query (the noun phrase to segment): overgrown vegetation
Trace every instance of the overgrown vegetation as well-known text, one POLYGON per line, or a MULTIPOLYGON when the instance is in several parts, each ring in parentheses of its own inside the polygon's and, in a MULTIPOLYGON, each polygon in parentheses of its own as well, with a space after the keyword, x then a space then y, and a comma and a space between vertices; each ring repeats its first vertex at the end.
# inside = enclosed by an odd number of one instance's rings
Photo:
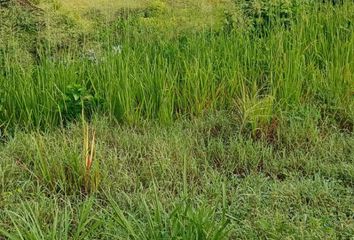
POLYGON ((0 239, 281 239, 350 239, 354 234, 354 140, 353 135, 354 113, 354 4, 349 1, 257 0, 203 1, 167 1, 163 0, 124 2, 69 1, 37 1, 39 8, 18 4, 14 1, 0 2, 0 193, 0 239))

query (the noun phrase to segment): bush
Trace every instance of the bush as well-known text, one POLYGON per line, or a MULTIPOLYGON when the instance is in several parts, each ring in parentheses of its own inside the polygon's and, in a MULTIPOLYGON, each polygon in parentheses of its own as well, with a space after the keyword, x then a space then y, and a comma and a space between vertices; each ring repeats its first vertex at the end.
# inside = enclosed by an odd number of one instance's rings
POLYGON ((251 29, 252 30, 259 33, 265 33, 277 25, 287 28, 289 28, 299 12, 299 9, 302 4, 300 0, 291 1, 287 0, 241 0, 235 0, 237 5, 241 6, 242 12, 251 29))
POLYGON ((145 12, 145 17, 153 17, 157 16, 162 13, 165 12, 167 7, 165 2, 163 1, 155 0, 150 3, 146 11, 145 12))
POLYGON ((9 5, 10 4, 10 0, 0 0, 0 7, 5 7, 9 5))
POLYGON ((79 84, 74 84, 67 86, 64 95, 59 107, 62 120, 65 122, 71 121, 79 118, 83 112, 87 117, 90 117, 94 109, 98 107, 100 102, 100 98, 99 98, 92 93, 86 89, 86 87, 79 84))

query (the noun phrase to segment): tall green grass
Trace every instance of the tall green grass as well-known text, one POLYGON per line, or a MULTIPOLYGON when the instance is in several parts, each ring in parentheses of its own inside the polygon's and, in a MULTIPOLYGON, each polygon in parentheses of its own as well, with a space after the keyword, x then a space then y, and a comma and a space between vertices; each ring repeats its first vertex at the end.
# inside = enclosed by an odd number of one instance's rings
POLYGON ((13 55, 4 50, 2 55, 3 67, 0 71, 0 82, 1 96, 0 117, 2 126, 21 126, 26 128, 58 126, 77 112, 81 113, 82 105, 86 112, 96 111, 106 115, 115 120, 133 122, 143 119, 156 119, 163 122, 169 122, 181 115, 193 116, 202 114, 205 110, 234 110, 242 102, 242 117, 246 112, 256 115, 250 117, 251 121, 258 123, 258 116, 275 116, 282 112, 311 105, 324 109, 324 113, 329 112, 334 113, 345 120, 352 116, 353 97, 352 92, 354 65, 354 35, 353 18, 354 7, 351 3, 338 7, 310 8, 293 18, 288 26, 276 22, 263 33, 258 35, 236 28, 230 31, 207 29, 198 33, 183 33, 167 38, 163 34, 146 27, 128 24, 126 20, 119 20, 115 27, 101 34, 103 44, 100 51, 85 53, 70 47, 60 56, 52 53, 57 50, 51 46, 37 48, 38 65, 24 66, 19 64, 21 56, 13 55), (117 45, 121 46, 121 52, 113 49, 117 45), (264 104, 264 98, 273 100, 264 104))
POLYGON ((31 13, 12 15, 15 24, 0 28, 0 33, 14 33, 0 36, 0 140, 11 131, 5 144, 0 144, 0 239, 286 239, 350 239, 354 232, 353 211, 354 153, 353 149, 354 91, 354 4, 347 2, 343 5, 321 4, 310 1, 305 5, 299 5, 302 1, 288 1, 252 0, 247 2, 235 0, 235 9, 228 9, 220 23, 199 31, 167 31, 158 26, 165 16, 154 13, 147 19, 125 13, 115 22, 102 26, 92 35, 79 35, 57 46, 43 36, 47 32, 33 20, 21 24, 31 13), (135 123, 128 126, 112 124, 112 121, 135 123), (45 133, 36 130, 57 128, 45 133), (27 133, 16 129, 35 130, 27 133), (20 46, 26 39, 30 39, 25 46, 20 46), (253 7, 261 6, 258 13, 253 7), (16 29, 26 32, 22 36, 16 29))

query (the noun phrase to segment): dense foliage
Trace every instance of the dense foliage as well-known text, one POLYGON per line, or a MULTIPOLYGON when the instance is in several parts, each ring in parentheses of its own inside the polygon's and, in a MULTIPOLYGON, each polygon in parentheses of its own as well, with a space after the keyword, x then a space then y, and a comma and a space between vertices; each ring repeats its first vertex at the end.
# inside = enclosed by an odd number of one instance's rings
POLYGON ((353 208, 354 204, 354 135, 354 5, 351 1, 263 0, 135 1, 129 5, 129 1, 73 1, 36 1, 37 6, 0 1, 0 239, 304 239, 350 239, 354 234, 353 208), (84 6, 77 11, 69 8, 80 3, 84 6))

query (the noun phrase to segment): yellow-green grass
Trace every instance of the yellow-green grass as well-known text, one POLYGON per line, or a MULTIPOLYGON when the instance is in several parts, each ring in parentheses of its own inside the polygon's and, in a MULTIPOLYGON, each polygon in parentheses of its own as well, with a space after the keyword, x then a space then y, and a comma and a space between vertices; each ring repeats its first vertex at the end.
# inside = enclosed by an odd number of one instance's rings
POLYGON ((354 3, 334 6, 330 4, 296 5, 279 13, 279 8, 264 11, 274 17, 267 23, 267 17, 259 18, 256 14, 235 8, 227 8, 227 2, 197 1, 160 2, 133 7, 139 11, 121 12, 111 19, 114 7, 105 13, 105 6, 95 8, 93 2, 84 2, 75 10, 64 4, 42 3, 45 13, 34 15, 19 8, 1 8, 0 43, 0 239, 40 240, 45 239, 216 239, 351 239, 354 234, 353 210, 354 154, 354 109, 353 88, 354 78, 354 3), (214 13, 203 17, 204 12, 214 13))
POLYGON ((80 30, 88 31, 92 30, 94 22, 90 17, 90 12, 99 12, 104 17, 103 21, 111 21, 115 18, 118 11, 130 9, 131 10, 138 9, 142 10, 147 9, 151 9, 158 12, 156 17, 143 20, 144 24, 153 25, 160 29, 172 28, 173 29, 197 28, 214 25, 219 21, 222 14, 225 9, 230 9, 232 2, 231 0, 205 0, 199 1, 181 0, 175 1, 153 0, 138 0, 134 1, 120 0, 116 1, 104 0, 103 1, 97 0, 77 0, 73 1, 65 0, 59 0, 54 2, 42 1, 39 5, 46 10, 48 17, 59 13, 68 16, 76 21, 82 29, 80 30))
POLYGON ((353 136, 342 134, 334 128, 318 125, 318 109, 310 109, 310 119, 290 118, 279 133, 282 140, 277 146, 260 141, 253 141, 240 135, 233 118, 222 112, 206 118, 185 121, 179 120, 169 127, 148 123, 133 127, 107 124, 101 117, 90 125, 96 130, 97 142, 94 163, 99 182, 98 188, 88 196, 84 186, 85 165, 82 139, 86 137, 79 124, 49 133, 17 133, 15 138, 11 139, 6 146, 0 146, 0 238, 13 240, 18 239, 40 240, 53 239, 133 239, 137 240, 164 239, 267 239, 314 239, 318 238, 341 239, 350 239, 354 232, 353 212, 354 200, 353 194, 354 166, 353 136), (323 129, 328 132, 324 134, 315 134, 323 129))

